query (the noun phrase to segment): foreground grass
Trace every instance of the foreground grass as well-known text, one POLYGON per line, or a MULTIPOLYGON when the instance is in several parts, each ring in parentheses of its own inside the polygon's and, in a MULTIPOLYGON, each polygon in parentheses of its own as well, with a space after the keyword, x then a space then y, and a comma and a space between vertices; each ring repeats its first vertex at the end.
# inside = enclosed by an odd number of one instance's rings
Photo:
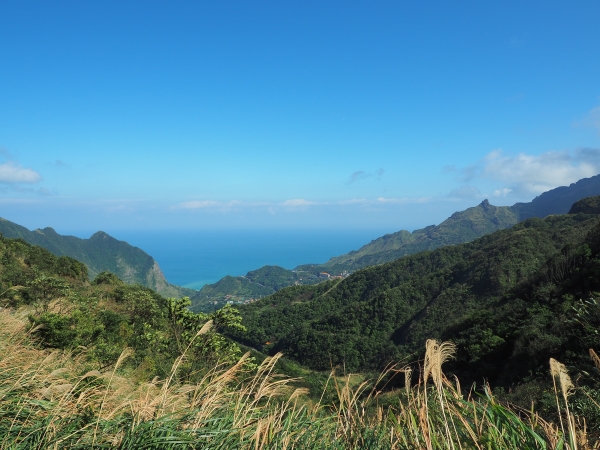
POLYGON ((245 373, 245 356, 232 367, 215 366, 195 385, 176 382, 178 368, 185 359, 185 353, 176 361, 168 379, 140 383, 122 374, 119 368, 131 353, 126 349, 111 370, 101 372, 87 366, 82 356, 41 350, 34 345, 27 322, 0 310, 0 449, 79 449, 100 448, 137 449, 287 449, 291 448, 362 449, 598 449, 600 445, 589 441, 583 424, 572 416, 566 406, 571 387, 564 367, 553 363, 553 374, 557 381, 556 398, 561 418, 559 425, 546 422, 534 412, 512 409, 497 402, 487 389, 482 395, 463 396, 457 379, 452 383, 444 377, 441 367, 454 351, 452 344, 429 341, 422 374, 416 386, 411 387, 409 368, 389 370, 405 373, 406 390, 385 394, 387 407, 379 406, 380 393, 371 389, 368 382, 355 383, 352 376, 329 378, 337 393, 335 405, 311 404, 305 400, 305 390, 292 387, 294 380, 277 375, 273 370, 279 356, 265 360, 254 374, 245 373))

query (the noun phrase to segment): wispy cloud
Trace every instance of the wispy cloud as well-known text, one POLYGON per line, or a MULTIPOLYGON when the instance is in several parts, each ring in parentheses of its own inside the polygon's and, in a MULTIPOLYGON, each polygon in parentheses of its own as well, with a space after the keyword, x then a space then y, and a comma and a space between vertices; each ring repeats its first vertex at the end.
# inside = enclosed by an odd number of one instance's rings
POLYGON ((40 199, 30 198, 12 198, 0 197, 0 204, 13 205, 35 204, 39 204, 41 200, 40 199))
POLYGON ((213 207, 219 205, 219 202, 207 200, 203 200, 201 201, 191 201, 180 203, 180 204, 176 206, 181 209, 203 209, 213 207))
POLYGON ((176 204, 169 208, 173 210, 194 210, 215 211, 228 212, 248 208, 259 208, 268 207, 272 204, 268 202, 245 202, 237 200, 233 200, 225 202, 210 200, 194 200, 176 204))
POLYGON ((512 189, 508 188, 504 187, 506 188, 497 189, 493 191, 493 196, 496 197, 505 197, 511 193, 512 191, 512 189))
POLYGON ((12 161, 8 161, 0 164, 0 182, 9 184, 18 183, 36 183, 42 180, 41 174, 31 169, 22 167, 12 161))
POLYGON ((374 172, 358 171, 351 174, 346 184, 351 184, 356 182, 362 180, 369 178, 375 178, 378 180, 380 180, 385 171, 384 169, 380 168, 374 172))
POLYGON ((572 151, 551 151, 536 155, 530 155, 522 153, 516 156, 508 156, 500 149, 491 152, 479 162, 463 169, 460 173, 459 180, 467 184, 477 179, 483 179, 499 182, 504 185, 494 191, 495 196, 505 196, 510 193, 517 194, 539 194, 553 188, 572 183, 582 178, 593 176, 600 173, 600 149, 583 148, 572 151))
POLYGON ((457 172, 458 168, 454 165, 445 165, 442 169, 442 173, 444 174, 448 174, 457 172))
POLYGON ((287 207, 305 207, 319 204, 319 202, 307 201, 309 200, 301 199, 289 199, 291 200, 286 200, 281 203, 282 206, 287 207))
POLYGON ((410 198, 406 197, 402 198, 390 198, 378 197, 375 202, 378 204, 399 204, 422 203, 430 202, 431 198, 430 197, 414 198, 410 198))
POLYGON ((263 209, 271 214, 275 214, 279 211, 302 211, 311 208, 323 207, 336 208, 355 206, 362 207, 360 206, 368 207, 386 205, 397 205, 421 203, 427 202, 433 200, 429 197, 413 198, 388 198, 380 197, 375 199, 357 198, 340 200, 324 201, 307 200, 302 198, 290 199, 282 201, 253 201, 245 202, 236 200, 225 202, 210 200, 197 200, 184 202, 174 205, 169 209, 176 210, 191 210, 229 212, 234 210, 263 209))

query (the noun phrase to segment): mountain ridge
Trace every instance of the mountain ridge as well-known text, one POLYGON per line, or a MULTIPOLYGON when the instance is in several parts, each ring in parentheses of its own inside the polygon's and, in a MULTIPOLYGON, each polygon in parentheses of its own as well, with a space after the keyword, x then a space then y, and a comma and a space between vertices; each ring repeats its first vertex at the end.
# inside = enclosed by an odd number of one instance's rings
POLYGON ((171 297, 192 296, 196 291, 170 284, 166 279, 157 262, 149 255, 141 249, 119 240, 102 231, 97 231, 87 239, 83 239, 73 236, 59 234, 53 228, 48 227, 31 231, 24 227, 4 218, 0 218, 0 231, 6 238, 20 238, 27 242, 44 248, 57 256, 68 256, 82 262, 87 266, 90 280, 103 271, 110 271, 129 284, 138 284, 151 288, 162 295, 171 297))
POLYGON ((422 252, 380 265, 364 268, 341 280, 332 280, 318 285, 287 287, 264 299, 239 307, 247 334, 232 333, 232 337, 242 343, 270 355, 282 352, 295 361, 314 370, 327 370, 332 366, 342 366, 350 372, 376 371, 390 363, 414 358, 429 338, 452 340, 459 348, 456 362, 452 363, 452 370, 465 380, 477 382, 485 378, 495 385, 507 387, 525 382, 544 368, 550 357, 590 370, 586 357, 587 349, 598 346, 598 336, 581 330, 596 329, 600 321, 600 277, 600 196, 579 201, 570 209, 571 214, 550 215, 543 219, 532 217, 509 229, 499 230, 470 242, 422 252))
POLYGON ((390 234, 394 238, 401 232, 401 240, 406 243, 387 253, 381 253, 378 257, 366 255, 377 254, 379 237, 356 252, 365 259, 352 258, 353 262, 348 265, 345 260, 349 254, 334 257, 325 263, 317 266, 316 270, 353 270, 390 261, 400 257, 426 250, 431 250, 446 245, 453 245, 470 241, 491 232, 510 227, 526 219, 534 217, 542 218, 552 214, 566 214, 573 204, 581 199, 600 194, 600 174, 596 176, 579 180, 567 186, 561 186, 545 192, 536 197, 530 202, 522 202, 509 206, 492 206, 486 198, 477 206, 453 213, 449 218, 437 225, 433 225, 411 232, 404 230, 390 234), (410 238, 405 235, 410 233, 410 238))
MULTIPOLYGON (((526 219, 534 217, 542 218, 554 214, 566 214, 575 202, 584 198, 600 194, 600 174, 592 177, 582 179, 567 186, 561 186, 545 192, 534 198, 531 202, 517 203, 511 206, 494 206, 486 198, 478 205, 454 213, 438 225, 430 225, 412 232, 404 230, 382 236, 356 250, 331 258, 323 264, 304 264, 286 272, 280 272, 281 283, 286 282, 288 286, 295 284, 313 284, 320 281, 319 274, 323 272, 334 275, 351 272, 367 267, 392 261, 405 256, 450 245, 455 245, 471 241, 487 234, 510 227, 526 219), (296 275, 303 274, 302 280, 296 275)), ((226 296, 235 297, 240 292, 235 289, 231 290, 213 287, 218 283, 207 285, 192 297, 193 309, 200 311, 209 311, 213 308, 224 304, 226 296), (210 303, 206 302, 211 295, 210 303)), ((258 297, 260 294, 248 290, 246 285, 245 296, 258 297)))

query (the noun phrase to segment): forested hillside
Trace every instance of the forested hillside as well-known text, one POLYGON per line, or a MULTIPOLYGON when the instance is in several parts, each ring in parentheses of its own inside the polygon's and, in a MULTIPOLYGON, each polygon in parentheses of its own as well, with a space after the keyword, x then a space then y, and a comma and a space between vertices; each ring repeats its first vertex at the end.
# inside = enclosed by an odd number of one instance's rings
POLYGON ((543 218, 552 214, 565 214, 575 202, 586 197, 600 195, 600 174, 596 176, 582 179, 568 186, 559 187, 541 194, 530 202, 498 207, 491 205, 487 199, 477 206, 456 213, 438 225, 433 225, 411 232, 404 230, 381 237, 353 252, 332 258, 324 264, 315 266, 307 265, 298 268, 315 272, 324 271, 339 273, 345 270, 354 270, 394 260, 404 256, 449 245, 464 243, 498 230, 508 228, 525 219, 534 217, 543 218))
POLYGON ((233 336, 240 341, 271 354, 280 351, 312 369, 327 370, 332 366, 343 366, 348 372, 380 369, 392 361, 410 360, 421 352, 427 338, 451 339, 458 345, 459 353, 453 368, 464 380, 481 381, 486 378, 492 385, 508 387, 544 375, 548 358, 555 357, 575 367, 591 370, 587 355, 588 348, 600 346, 600 302, 600 222, 597 197, 575 204, 573 211, 585 209, 586 213, 555 215, 543 219, 533 218, 465 244, 449 246, 405 257, 396 261, 358 271, 346 279, 309 286, 290 287, 253 304, 239 307, 248 333, 233 336))
POLYGON ((484 200, 477 206, 456 213, 438 225, 433 225, 411 232, 404 230, 381 237, 355 251, 333 258, 321 265, 303 265, 298 268, 314 272, 325 271, 337 274, 346 271, 352 271, 362 268, 395 260, 404 256, 413 254, 426 250, 431 250, 448 245, 452 245, 464 243, 498 230, 508 228, 519 222, 519 215, 510 207, 497 207, 490 204, 488 200, 484 200))
POLYGON ((170 296, 192 295, 195 291, 170 284, 165 278, 157 262, 149 255, 139 248, 130 245, 126 242, 117 240, 106 233, 100 231, 94 234, 88 239, 81 239, 74 236, 62 236, 50 227, 31 231, 24 227, 0 217, 0 233, 9 238, 20 238, 31 244, 40 246, 59 256, 68 256, 82 262, 87 266, 89 275, 92 278, 104 271, 110 271, 129 284, 140 284, 151 288, 163 295, 170 296))
POLYGON ((259 269, 249 272, 244 276, 227 276, 213 284, 207 284, 199 291, 191 296, 192 306, 193 311, 209 312, 219 309, 230 301, 241 303, 263 297, 274 293, 282 288, 296 284, 313 284, 323 281, 311 273, 300 271, 291 271, 281 267, 267 265, 259 269))
MULTIPOLYGON (((512 449, 564 447, 564 442, 586 444, 600 437, 599 393, 592 359, 585 358, 587 348, 599 346, 600 307, 596 300, 600 262, 599 198, 573 207, 575 214, 532 220, 473 242, 412 256, 390 264, 362 270, 347 279, 286 288, 242 310, 252 333, 244 340, 245 328, 237 311, 228 306, 210 315, 190 313, 188 299, 166 299, 146 287, 127 285, 111 272, 101 272, 90 283, 85 265, 67 256, 60 257, 20 239, 0 239, 0 438, 6 448, 150 448, 257 448, 287 448, 293 440, 295 448, 421 448, 427 439, 436 439, 436 447, 512 449), (548 373, 548 356, 562 358, 577 383, 577 392, 564 395, 576 419, 562 432, 548 373), (280 358, 249 357, 223 333, 271 352, 280 347, 291 357, 317 368, 339 365, 335 374, 316 373, 280 358), (461 375, 464 391, 456 379, 449 383, 442 372, 441 348, 448 359, 454 352, 452 344, 428 340, 424 372, 420 372, 426 334, 453 338, 458 347, 458 361, 444 368, 461 375), (469 381, 492 374, 497 386, 508 385, 515 393, 468 392, 469 381), (397 365, 370 381, 364 374, 346 375, 350 370, 376 368, 390 360, 397 365), (499 402, 508 395, 527 408, 522 409, 499 402), (455 424, 452 434, 446 433, 448 421, 455 424), (434 359, 433 384, 427 384, 434 359)), ((571 381, 563 365, 560 385, 571 381)))
POLYGON ((175 360, 205 323, 212 319, 213 328, 200 339, 205 345, 189 348, 193 359, 186 364, 189 370, 198 370, 221 358, 237 358, 242 355, 238 347, 221 336, 219 332, 229 327, 241 329, 236 311, 226 308, 211 315, 190 313, 188 299, 166 299, 147 287, 127 285, 111 272, 102 272, 89 282, 86 265, 67 256, 58 257, 41 247, 32 245, 20 239, 10 239, 0 236, 0 308, 26 317, 35 329, 35 336, 43 347, 79 352, 85 351, 87 361, 106 366, 114 364, 123 350, 128 347, 136 352, 129 363, 143 366, 143 377, 166 376, 175 360))
MULTIPOLYGON (((579 180, 571 185, 556 188, 542 194, 530 202, 498 207, 490 204, 488 200, 482 201, 479 205, 456 213, 438 225, 433 225, 411 232, 404 230, 382 236, 357 250, 343 255, 333 257, 324 264, 306 264, 296 267, 293 271, 282 269, 278 272, 279 286, 298 284, 312 284, 317 281, 314 277, 323 271, 335 275, 391 261, 426 250, 433 250, 444 246, 465 243, 495 231, 508 228, 525 219, 535 217, 542 218, 552 214, 566 214, 572 204, 585 197, 600 195, 600 175, 579 180)), ((253 297, 264 295, 264 290, 259 286, 247 283, 239 277, 232 277, 239 280, 234 284, 231 279, 224 283, 206 285, 204 293, 199 293, 191 299, 197 310, 209 311, 225 303, 224 298, 228 295, 243 295, 253 297), (243 291, 238 288, 244 286, 243 291)), ((276 286, 269 286, 276 290, 276 286)))

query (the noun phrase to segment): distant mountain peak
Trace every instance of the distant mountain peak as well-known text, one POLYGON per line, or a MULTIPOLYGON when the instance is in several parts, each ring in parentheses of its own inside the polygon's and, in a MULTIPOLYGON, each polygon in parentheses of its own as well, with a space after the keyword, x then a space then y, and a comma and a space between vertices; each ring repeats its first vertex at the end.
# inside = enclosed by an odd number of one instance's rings
POLYGON ((26 228, 5 219, 0 219, 0 232, 7 238, 21 238, 33 245, 37 245, 45 248, 57 256, 69 256, 84 263, 88 268, 88 273, 92 278, 104 271, 111 271, 128 284, 139 284, 149 287, 166 296, 178 296, 191 295, 196 291, 169 284, 165 278, 157 262, 149 255, 142 250, 127 243, 119 240, 102 231, 95 232, 89 239, 83 239, 73 236, 64 236, 59 234, 51 227, 31 231, 26 228))
POLYGON ((97 232, 93 234, 90 238, 91 239, 116 239, 103 231, 97 231, 97 232))
POLYGON ((58 235, 58 234, 53 228, 49 227, 46 227, 42 229, 39 228, 33 231, 36 233, 38 233, 44 235, 58 235))

